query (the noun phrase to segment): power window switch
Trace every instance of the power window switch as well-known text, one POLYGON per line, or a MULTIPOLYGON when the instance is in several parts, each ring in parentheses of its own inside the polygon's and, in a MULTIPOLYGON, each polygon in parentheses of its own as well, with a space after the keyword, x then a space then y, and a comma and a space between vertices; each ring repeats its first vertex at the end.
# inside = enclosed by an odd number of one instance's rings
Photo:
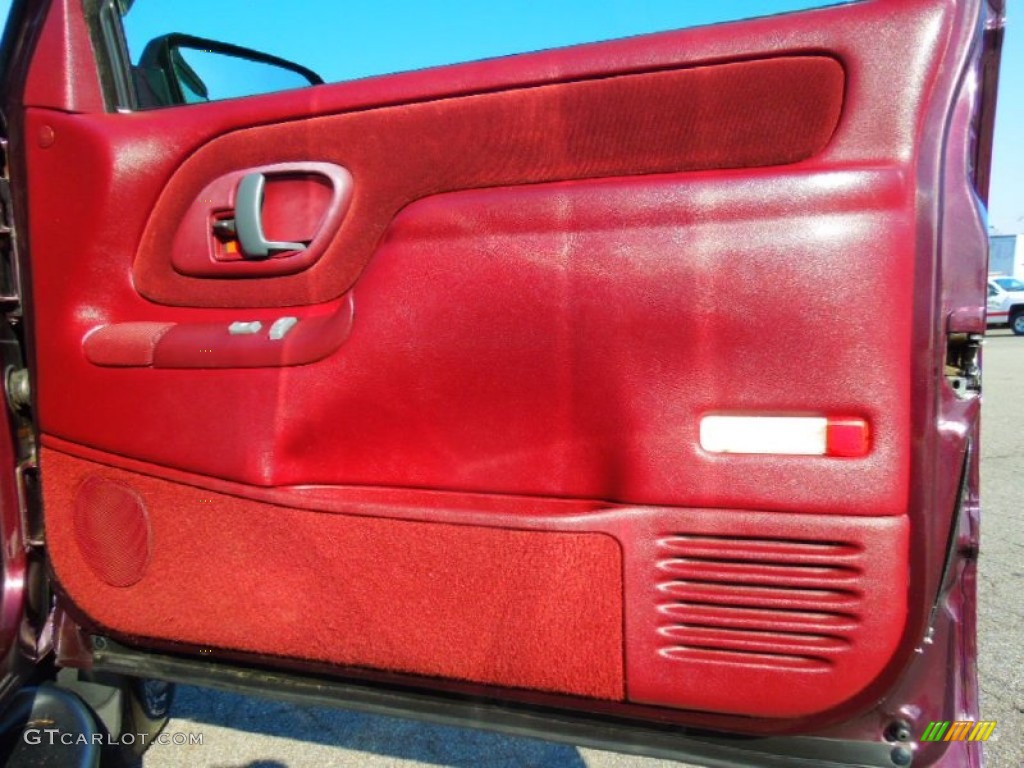
POLYGON ((283 339, 292 329, 298 322, 298 318, 291 316, 287 316, 276 319, 270 327, 268 334, 269 339, 274 341, 283 339))

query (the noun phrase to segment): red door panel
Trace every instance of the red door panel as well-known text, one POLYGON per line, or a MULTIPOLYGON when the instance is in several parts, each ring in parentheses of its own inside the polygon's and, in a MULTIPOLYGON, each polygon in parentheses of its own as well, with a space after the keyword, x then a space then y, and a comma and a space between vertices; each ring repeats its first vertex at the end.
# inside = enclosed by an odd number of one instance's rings
POLYGON ((143 238, 133 270, 141 294, 160 303, 200 306, 286 306, 334 299, 349 288, 365 266, 386 227, 402 207, 418 199, 446 191, 556 180, 684 170, 772 165, 802 160, 820 151, 834 131, 843 95, 843 70, 836 60, 820 56, 796 56, 616 77, 376 109, 232 132, 207 143, 181 166, 162 193, 143 238), (183 207, 200 198, 207 183, 242 166, 318 159, 347 167, 355 177, 352 214, 317 267, 288 279, 217 282, 190 280, 174 269, 167 248, 184 216, 183 207), (737 115, 735 104, 746 105, 737 115))
POLYGON ((171 474, 161 479, 100 464, 106 457, 69 448, 93 460, 83 461, 60 450, 46 450, 44 460, 56 482, 48 486, 52 557, 61 564, 61 583, 100 626, 134 636, 163 638, 192 644, 608 699, 778 718, 813 714, 839 704, 877 675, 895 650, 906 611, 907 518, 851 518, 697 509, 680 510, 573 503, 528 498, 351 489, 283 490, 256 501, 234 486, 206 490, 204 478, 171 474), (147 522, 152 551, 128 590, 120 577, 127 562, 138 562, 139 519, 147 522), (116 533, 94 545, 94 530, 115 519, 116 533), (137 499, 128 514, 111 511, 126 492, 137 499))
MULTIPOLYGON (((910 234, 894 212, 900 191, 885 174, 839 174, 836 193, 818 196, 820 231, 809 230, 798 190, 822 176, 774 172, 747 173, 720 182, 708 177, 667 178, 470 193, 411 206, 397 221, 352 295, 351 333, 321 364, 284 371, 204 371, 193 373, 206 395, 199 403, 178 372, 109 370, 83 363, 78 392, 96 386, 95 407, 108 410, 109 425, 66 402, 84 442, 155 463, 257 484, 356 484, 608 499, 632 503, 738 507, 852 514, 900 514, 905 508, 907 446, 898 439, 906 420, 906 346, 895 343, 907 300, 899 288, 909 279, 894 257, 881 269, 873 265, 879 253, 896 253, 910 234), (873 426, 872 452, 864 458, 712 455, 701 450, 697 430, 702 414, 722 410, 780 413, 862 414, 873 426), (763 210, 747 232, 773 241, 757 253, 733 256, 734 237, 766 188, 777 198, 776 211, 763 210), (274 432, 258 451, 223 425, 255 415, 274 432), (747 350, 771 338, 786 338, 803 353, 753 358, 747 350), (112 374, 144 378, 112 399, 101 396, 112 374), (881 321, 894 330, 886 350, 862 342, 881 321), (861 309, 838 327, 828 319, 833 306, 847 302, 861 309), (847 187, 877 210, 845 214, 847 187), (819 282, 820 259, 843 253, 827 284, 819 282), (172 421, 158 418, 152 398, 176 404, 172 421), (560 211, 578 210, 569 244, 560 211), (147 429, 126 433, 119 426, 129 413, 147 429), (685 247, 693 259, 662 259, 656 255, 685 247), (722 225, 697 221, 727 211, 722 225), (871 483, 844 482, 852 470, 871 483), (862 372, 853 382, 842 374, 850 368, 862 372), (559 259, 537 259, 537 253, 558 253, 559 259)), ((192 323, 143 329, 161 334, 153 349, 154 366, 176 353, 213 369, 232 359, 230 344, 257 347, 234 354, 281 349, 262 335, 229 337, 230 320, 261 320, 268 329, 282 310, 225 315, 218 330, 192 323)), ((287 310, 300 319, 292 333, 327 343, 337 339, 306 312, 287 310)), ((120 329, 114 323, 85 336, 86 356, 120 329)))
MULTIPOLYGON (((852 714, 881 698, 910 648, 931 595, 921 568, 933 561, 941 524, 917 490, 936 473, 927 463, 923 404, 938 398, 937 330, 947 309, 931 295, 939 163, 929 132, 950 111, 970 7, 941 0, 877 0, 787 17, 660 35, 273 95, 127 115, 61 112, 51 89, 29 89, 25 135, 50 137, 28 146, 39 412, 49 554, 62 589, 86 623, 133 643, 325 663, 347 674, 398 674, 420 686, 480 684, 490 697, 553 693, 557 702, 691 722, 695 712, 789 720, 852 714), (286 267, 236 260, 212 227, 231 212, 238 177, 278 163, 328 163, 351 173, 351 198, 327 227, 323 214, 268 219, 268 236, 314 242, 316 225, 332 233, 311 258, 286 267), (863 456, 715 452, 702 443, 701 424, 710 415, 845 419, 866 427, 863 456)), ((982 247, 972 200, 970 230, 968 253, 982 247)), ((306 189, 318 213, 328 198, 306 189)), ((963 432, 947 450, 965 451, 963 432)))
POLYGON ((143 577, 129 588, 111 582, 107 564, 138 548, 136 540, 108 538, 104 551, 83 550, 84 523, 111 513, 100 503, 72 520, 51 517, 53 558, 61 563, 62 585, 84 599, 79 606, 103 625, 131 635, 168 638, 179 642, 419 674, 618 700, 623 697, 622 646, 622 572, 620 548, 615 539, 599 532, 532 530, 395 519, 392 515, 344 515, 273 506, 110 468, 48 451, 45 461, 60 481, 48 488, 54 510, 73 510, 96 493, 82 482, 91 478, 112 498, 124 487, 136 493, 151 532, 152 552, 143 577))

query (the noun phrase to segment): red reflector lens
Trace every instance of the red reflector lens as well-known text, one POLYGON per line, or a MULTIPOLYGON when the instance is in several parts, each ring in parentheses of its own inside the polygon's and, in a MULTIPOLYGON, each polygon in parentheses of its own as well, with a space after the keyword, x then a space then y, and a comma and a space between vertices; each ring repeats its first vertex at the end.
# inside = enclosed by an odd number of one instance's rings
POLYGON ((830 417, 827 422, 826 441, 826 455, 840 457, 859 457, 864 456, 868 453, 870 446, 870 437, 868 424, 861 418, 834 418, 830 417))

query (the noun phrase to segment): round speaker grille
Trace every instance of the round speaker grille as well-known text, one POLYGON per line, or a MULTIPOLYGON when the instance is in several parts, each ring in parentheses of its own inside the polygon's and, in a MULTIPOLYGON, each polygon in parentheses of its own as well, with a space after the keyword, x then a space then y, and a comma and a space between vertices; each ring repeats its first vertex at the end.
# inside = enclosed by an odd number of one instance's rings
POLYGON ((77 543, 86 563, 99 578, 112 586, 126 587, 137 583, 144 574, 150 557, 151 537, 147 511, 141 498, 129 487, 102 477, 92 476, 83 481, 76 494, 74 510, 74 524, 77 543))

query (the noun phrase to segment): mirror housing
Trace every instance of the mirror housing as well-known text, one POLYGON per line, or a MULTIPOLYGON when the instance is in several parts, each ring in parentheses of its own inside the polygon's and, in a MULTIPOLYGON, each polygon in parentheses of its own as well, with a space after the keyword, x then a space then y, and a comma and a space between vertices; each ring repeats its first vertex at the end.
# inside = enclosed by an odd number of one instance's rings
POLYGON ((141 108, 162 107, 250 95, 303 86, 323 84, 323 79, 313 71, 296 63, 269 54, 235 45, 179 33, 172 33, 155 38, 146 45, 134 73, 141 108), (238 85, 242 86, 238 91, 223 87, 211 89, 209 78, 204 76, 211 66, 216 70, 219 63, 224 69, 251 64, 250 70, 238 85), (264 86, 252 73, 264 74, 264 86), (197 61, 206 65, 202 67, 197 66, 197 61))

